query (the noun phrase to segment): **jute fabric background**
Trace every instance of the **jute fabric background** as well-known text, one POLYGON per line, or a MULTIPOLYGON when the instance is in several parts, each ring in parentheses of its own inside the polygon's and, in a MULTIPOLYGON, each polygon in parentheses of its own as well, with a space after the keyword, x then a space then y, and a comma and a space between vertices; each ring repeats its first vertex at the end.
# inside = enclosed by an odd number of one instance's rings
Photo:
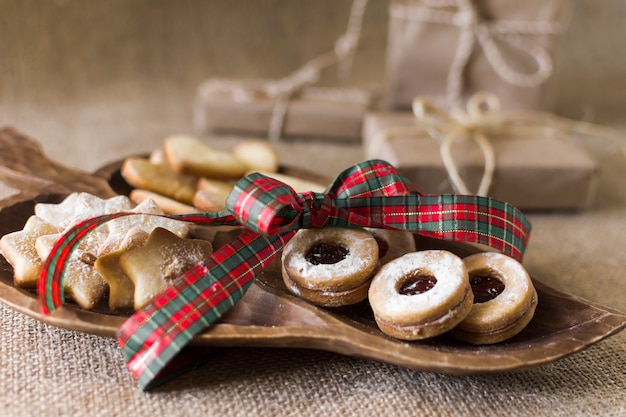
MULTIPOLYGON (((145 153, 159 146, 166 135, 181 132, 191 133, 191 108, 197 85, 208 77, 282 77, 319 53, 328 51, 344 28, 351 1, 223 0, 171 2, 163 0, 113 0, 108 2, 0 0, 0 124, 13 126, 40 141, 47 156, 69 166, 89 171, 130 154, 145 153)), ((297 415, 502 416, 626 416, 626 336, 623 332, 584 351, 545 366, 526 371, 485 376, 457 377, 415 371, 380 363, 311 350, 236 348, 223 350, 215 359, 168 385, 146 394, 139 392, 113 340, 51 327, 26 317, 0 304, 0 416, 100 416, 137 415, 172 416, 207 415, 238 416, 258 415, 277 416, 297 415)), ((595 206, 586 212, 530 214, 534 228, 525 263, 532 274, 550 286, 611 307, 626 311, 626 256, 626 167, 606 143, 584 144, 600 159, 604 173, 595 206)), ((570 28, 560 41, 555 71, 556 113, 624 128, 626 101, 621 91, 626 83, 626 54, 622 54, 625 31, 626 6, 621 0, 576 0, 570 28)), ((388 2, 373 0, 366 11, 362 44, 354 64, 354 85, 383 84, 384 58, 388 2)), ((361 148, 353 144, 290 140, 278 145, 282 163, 318 169, 329 176, 362 159, 361 148)), ((216 147, 229 148, 238 138, 211 138, 216 147)))

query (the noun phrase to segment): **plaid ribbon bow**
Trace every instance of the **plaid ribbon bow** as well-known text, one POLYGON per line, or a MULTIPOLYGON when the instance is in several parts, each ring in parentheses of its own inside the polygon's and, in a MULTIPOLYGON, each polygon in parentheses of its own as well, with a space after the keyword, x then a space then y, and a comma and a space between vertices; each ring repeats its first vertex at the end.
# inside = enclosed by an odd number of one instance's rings
MULTIPOLYGON (((190 222, 217 225, 244 225, 243 231, 231 242, 218 249, 207 259, 188 270, 146 306, 131 316, 119 329, 118 341, 128 366, 143 390, 149 388, 177 354, 199 333, 214 322, 240 300, 253 281, 300 228, 316 228, 328 225, 373 227, 403 230, 440 239, 484 244, 521 261, 530 232, 530 224, 522 213, 512 205, 486 197, 466 195, 423 195, 390 164, 379 160, 369 160, 356 165, 341 173, 324 193, 307 192, 298 194, 290 187, 274 179, 256 173, 239 180, 228 199, 226 212, 165 216, 190 222)), ((42 312, 48 314, 63 303, 63 273, 67 260, 82 238, 96 227, 112 219, 137 213, 115 213, 88 220, 74 227, 59 240, 43 265, 38 287, 42 312)))

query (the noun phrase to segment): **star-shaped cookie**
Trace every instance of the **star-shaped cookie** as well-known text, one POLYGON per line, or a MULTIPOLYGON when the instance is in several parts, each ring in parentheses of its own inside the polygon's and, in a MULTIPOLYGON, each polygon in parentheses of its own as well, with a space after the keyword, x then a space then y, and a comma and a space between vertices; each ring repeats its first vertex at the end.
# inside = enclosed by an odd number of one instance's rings
POLYGON ((42 265, 42 262, 35 248, 35 242, 40 236, 53 234, 57 232, 56 227, 37 216, 33 214, 27 221, 23 229, 15 232, 4 235, 0 240, 0 249, 7 260, 12 266, 14 270, 14 281, 16 286, 27 288, 35 288, 42 265))
POLYGON ((134 284, 123 271, 119 263, 120 256, 127 251, 144 246, 150 234, 139 228, 134 227, 129 229, 119 245, 118 249, 101 256, 97 259, 94 266, 98 272, 102 275, 109 285, 109 308, 112 310, 132 310, 134 307, 134 284))
POLYGON ((140 230, 149 234, 157 227, 162 227, 172 232, 182 238, 186 237, 189 230, 189 225, 185 222, 152 215, 150 214, 165 214, 153 200, 148 199, 140 203, 133 209, 128 211, 136 213, 146 213, 146 215, 136 215, 123 217, 112 220, 107 223, 108 235, 99 251, 101 255, 117 250, 130 229, 140 230))
POLYGON ((161 227, 157 227, 152 231, 146 243, 142 247, 130 250, 120 255, 119 262, 122 271, 128 276, 135 286, 134 297, 134 308, 139 309, 164 289, 184 272, 194 265, 210 256, 213 251, 212 244, 206 240, 198 239, 184 239, 161 227))
MULTIPOLYGON (((86 238, 76 248, 67 262, 64 274, 64 282, 63 287, 66 296, 85 309, 93 309, 106 293, 108 286, 101 274, 95 269, 94 264, 97 258, 96 252, 99 245, 97 241, 86 238)), ((47 235, 41 236, 35 240, 35 248, 41 259, 45 260, 50 253, 54 245, 62 235, 61 233, 47 235)))

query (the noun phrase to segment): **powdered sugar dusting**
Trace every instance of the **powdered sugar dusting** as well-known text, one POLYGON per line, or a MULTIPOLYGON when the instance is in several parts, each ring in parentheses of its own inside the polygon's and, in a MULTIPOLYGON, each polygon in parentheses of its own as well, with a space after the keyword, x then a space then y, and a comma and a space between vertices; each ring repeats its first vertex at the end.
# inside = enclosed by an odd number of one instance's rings
POLYGON ((464 288, 468 285, 467 274, 461 259, 450 252, 432 250, 409 253, 383 266, 373 279, 369 294, 370 301, 384 319, 393 322, 402 321, 409 313, 413 317, 427 314, 434 306, 443 305, 450 302, 450 298, 465 292, 464 288), (428 291, 412 295, 401 295, 398 290, 403 278, 416 272, 432 275, 437 281, 433 288, 428 291))
MULTIPOLYGON (((339 285, 344 281, 346 277, 358 274, 362 271, 373 271, 377 262, 377 243, 372 235, 359 229, 352 230, 355 234, 351 234, 347 228, 328 228, 313 230, 300 230, 298 239, 306 240, 308 245, 287 244, 283 253, 283 261, 287 270, 296 271, 299 283, 312 289, 317 289, 339 285), (321 242, 344 246, 349 251, 343 260, 331 264, 313 264, 306 259, 306 252, 310 247, 321 242)), ((364 280, 370 276, 365 272, 364 280)))

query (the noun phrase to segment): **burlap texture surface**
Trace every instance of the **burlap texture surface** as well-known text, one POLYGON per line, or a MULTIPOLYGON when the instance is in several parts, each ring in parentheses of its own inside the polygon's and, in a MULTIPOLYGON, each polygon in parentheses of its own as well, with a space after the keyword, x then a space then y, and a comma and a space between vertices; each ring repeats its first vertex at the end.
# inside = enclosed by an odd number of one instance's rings
MULTIPOLYGON (((11 125, 40 141, 47 155, 63 164, 88 171, 130 154, 145 153, 160 145, 166 134, 191 131, 191 109, 196 86, 207 77, 281 77, 318 53, 327 51, 344 28, 350 1, 194 1, 179 2, 136 0, 93 2, 58 0, 49 2, 0 0, 0 125, 11 125)), ((245 416, 332 415, 353 416, 386 415, 409 416, 626 416, 626 336, 624 332, 551 364, 521 372, 481 376, 457 377, 416 371, 371 361, 310 350, 235 348, 222 350, 213 360, 151 393, 141 393, 125 366, 115 340, 50 327, 0 305, 0 416, 106 416, 129 415, 179 416, 200 415, 245 416)), ((608 144, 601 142, 591 147, 605 170, 595 206, 584 212, 531 213, 534 228, 525 263, 531 274, 550 286, 616 309, 626 310, 625 272, 626 268, 626 167, 608 144)), ((560 61, 557 107, 561 114, 624 126, 624 98, 615 92, 615 85, 624 85, 626 57, 616 54, 616 41, 625 37, 623 19, 626 9, 622 1, 574 1, 573 29, 564 36, 560 61)), ((291 140, 278 145, 282 163, 314 168, 329 176, 362 159, 361 149, 353 144, 291 140)), ((360 85, 382 82, 387 1, 372 1, 365 17, 362 48, 355 62, 354 82, 360 85)), ((214 146, 228 148, 237 138, 213 138, 214 146)), ((2 198, 12 190, 0 188, 2 198)))

